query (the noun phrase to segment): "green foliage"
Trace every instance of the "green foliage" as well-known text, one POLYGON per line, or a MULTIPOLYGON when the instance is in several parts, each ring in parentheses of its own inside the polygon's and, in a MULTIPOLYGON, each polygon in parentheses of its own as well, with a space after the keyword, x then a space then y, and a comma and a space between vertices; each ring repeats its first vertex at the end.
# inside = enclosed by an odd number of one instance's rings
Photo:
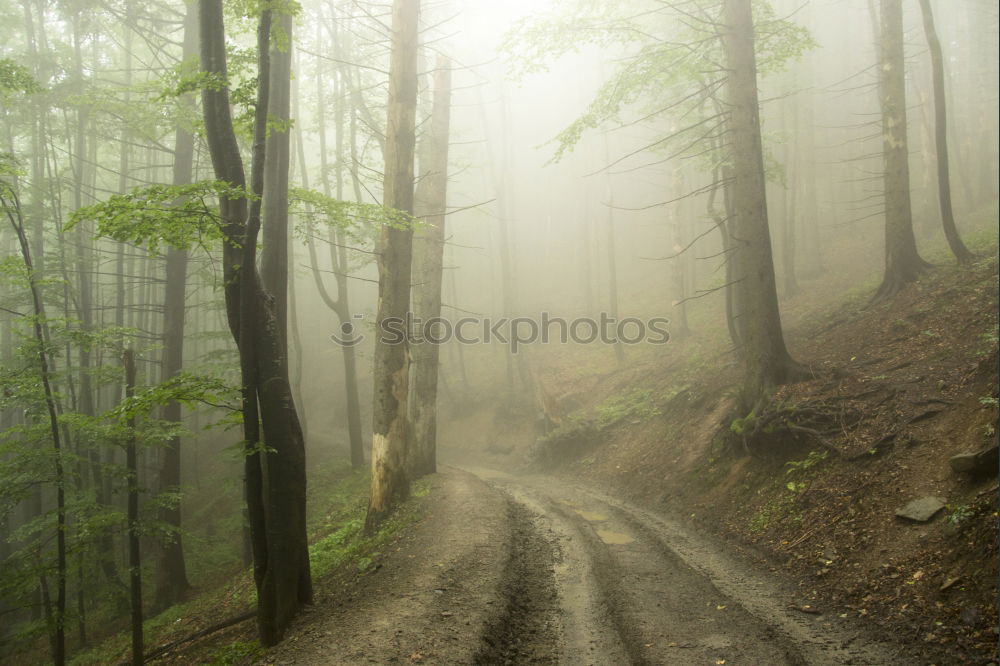
POLYGON ((42 88, 29 72, 28 69, 7 58, 0 58, 0 99, 6 100, 16 94, 30 94, 41 92, 42 88))
POLYGON ((1000 336, 998 333, 997 327, 993 327, 990 331, 980 334, 979 338, 983 345, 982 355, 990 352, 996 350, 1000 341, 1000 336))
POLYGON ((975 509, 969 505, 960 505, 953 507, 949 507, 950 511, 945 518, 945 522, 952 527, 959 527, 975 515, 975 509))
POLYGON ((250 641, 237 640, 212 652, 209 663, 213 666, 230 666, 238 664, 251 663, 264 656, 266 650, 260 645, 259 640, 254 639, 250 641))
POLYGON ((758 490, 758 494, 763 493, 771 497, 755 511, 748 521, 747 527, 750 532, 758 534, 766 530, 776 521, 790 521, 798 522, 802 519, 799 499, 809 485, 809 481, 815 477, 817 469, 828 457, 828 451, 811 451, 803 460, 785 462, 786 479, 774 478, 763 488, 758 490))
POLYGON ((817 466, 828 458, 828 451, 811 451, 804 460, 796 461, 789 461, 785 463, 786 470, 786 474, 800 473, 805 472, 817 466))
POLYGON ((317 577, 323 576, 345 562, 361 548, 364 541, 363 535, 364 519, 363 515, 349 521, 334 531, 330 535, 310 546, 310 555, 311 569, 317 577))
POLYGON ((754 410, 751 410, 747 416, 735 418, 730 425, 730 431, 734 434, 742 436, 755 429, 753 425, 756 419, 756 414, 754 410))
POLYGON ((137 188, 128 194, 114 195, 105 201, 75 210, 72 214, 67 229, 88 220, 97 223, 97 234, 119 241, 147 247, 151 253, 156 253, 162 244, 181 249, 189 249, 195 246, 210 247, 224 237, 221 219, 218 212, 217 200, 223 198, 233 200, 244 198, 250 199, 254 196, 244 189, 221 181, 209 180, 187 185, 153 185, 137 188))
POLYGON ((199 70, 200 66, 197 60, 191 59, 182 61, 174 66, 168 71, 163 80, 163 90, 157 101, 161 101, 170 97, 180 97, 187 94, 208 90, 216 91, 225 89, 228 83, 225 79, 216 73, 199 70))
MULTIPOLYGON (((554 162, 576 147, 585 132, 619 120, 625 107, 634 109, 646 120, 666 121, 673 125, 668 134, 648 146, 656 152, 670 151, 670 156, 702 156, 703 164, 718 164, 727 158, 711 145, 723 124, 715 105, 708 103, 723 84, 723 77, 711 78, 724 58, 719 26, 718 3, 710 0, 685 3, 684 9, 651 0, 611 3, 594 0, 566 0, 556 4, 548 15, 531 17, 518 21, 506 37, 507 58, 518 76, 546 70, 548 62, 590 46, 622 54, 617 66, 579 117, 555 137, 554 162)), ((816 45, 806 29, 778 17, 769 3, 759 0, 753 4, 758 71, 763 75, 780 70, 789 62, 816 45)))
POLYGON ((612 397, 597 409, 597 422, 599 429, 607 428, 623 421, 641 421, 660 414, 659 410, 653 403, 653 394, 651 390, 645 389, 634 389, 625 394, 612 397))
POLYGON ((321 577, 360 552, 359 545, 364 539, 363 528, 367 507, 370 474, 366 471, 350 471, 323 489, 322 495, 310 499, 310 506, 323 506, 326 512, 310 521, 319 524, 316 531, 323 536, 315 540, 310 548, 311 569, 315 578, 321 577))
POLYGON ((240 410, 238 399, 239 390, 214 377, 193 374, 186 372, 181 372, 171 378, 155 386, 139 389, 134 396, 124 399, 110 411, 109 415, 114 419, 123 420, 152 413, 153 409, 175 401, 190 407, 205 405, 232 412, 240 410))
POLYGON ((801 521, 801 511, 798 503, 799 497, 805 490, 808 484, 804 481, 788 481, 781 485, 776 478, 768 487, 768 492, 773 496, 757 509, 748 521, 747 528, 752 533, 760 533, 766 530, 776 521, 792 520, 796 522, 801 521))
POLYGON ((346 233, 348 237, 361 241, 372 241, 381 226, 387 225, 398 229, 415 228, 417 224, 416 220, 406 212, 374 204, 361 203, 329 197, 317 191, 303 188, 291 188, 289 192, 290 209, 300 221, 295 230, 301 238, 313 232, 320 226, 339 230, 346 233))
POLYGON ((12 206, 16 192, 15 185, 15 179, 24 174, 24 169, 18 157, 12 153, 8 152, 0 152, 0 203, 2 203, 5 213, 9 211, 13 213, 12 206))

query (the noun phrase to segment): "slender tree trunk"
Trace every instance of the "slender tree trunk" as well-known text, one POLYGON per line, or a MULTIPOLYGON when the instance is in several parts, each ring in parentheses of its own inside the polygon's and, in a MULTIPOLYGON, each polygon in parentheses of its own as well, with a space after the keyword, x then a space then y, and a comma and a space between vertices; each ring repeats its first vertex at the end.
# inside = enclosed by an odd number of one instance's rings
POLYGON ((584 300, 585 316, 591 317, 595 315, 596 310, 593 283, 594 283, 591 251, 593 244, 593 218, 591 213, 592 209, 587 197, 581 197, 581 213, 582 228, 577 248, 581 262, 580 280, 582 284, 584 300))
POLYGON ((912 223, 908 158, 909 146, 907 134, 904 63, 902 0, 881 0, 880 30, 880 94, 884 161, 885 241, 885 272, 883 281, 873 298, 876 302, 894 295, 908 283, 916 280, 929 266, 918 254, 912 223))
MULTIPOLYGON (((130 585, 131 627, 132 650, 131 659, 132 666, 141 666, 143 662, 143 616, 141 578, 140 538, 139 511, 139 492, 136 436, 135 431, 135 417, 130 417, 128 424, 129 432, 126 448, 126 467, 128 474, 128 504, 127 509, 128 531, 128 556, 130 585)), ((133 349, 126 349, 123 359, 125 371, 126 398, 134 397, 136 381, 135 355, 133 349)))
MULTIPOLYGON (((301 292, 295 278, 295 268, 298 264, 294 244, 289 241, 288 256, 289 267, 288 289, 289 340, 287 346, 289 357, 289 377, 293 395, 299 408, 299 421, 305 437, 309 434, 307 414, 303 392, 305 354, 300 323, 301 303, 301 292)), ((295 181, 295 155, 303 171, 302 182, 306 182, 304 151, 300 132, 295 133, 296 142, 289 147, 294 154, 290 159, 288 180, 295 181)), ((291 117, 300 117, 300 96, 298 80, 294 78, 291 83, 291 117)), ((301 72, 299 51, 295 50, 292 71, 301 72)))
MULTIPOLYGON (((618 277, 614 221, 614 199, 610 184, 610 177, 609 175, 606 229, 606 247, 608 266, 609 312, 612 319, 617 323, 619 316, 618 277)), ((618 365, 622 366, 625 362, 625 352, 623 344, 617 338, 613 345, 618 365)))
POLYGON ((730 111, 730 143, 733 168, 732 195, 732 236, 736 245, 730 260, 734 262, 734 276, 740 309, 739 313, 745 370, 742 398, 743 408, 752 408, 765 399, 773 387, 797 378, 803 369, 790 358, 784 343, 777 297, 766 201, 764 167, 760 128, 753 27, 749 0, 724 0, 723 18, 727 28, 724 37, 730 111))
MULTIPOLYGON (((434 98, 430 132, 421 142, 427 144, 425 150, 421 150, 421 179, 415 195, 415 216, 425 225, 414 233, 412 275, 414 316, 426 323, 441 317, 441 296, 445 237, 451 85, 450 61, 442 57, 437 61, 434 88, 434 98)), ((440 344, 423 339, 413 347, 410 373, 412 389, 409 398, 409 417, 413 435, 410 454, 410 473, 414 478, 436 472, 437 402, 440 344)))
POLYGON ((264 188, 261 269, 262 286, 273 296, 279 334, 283 342, 287 328, 288 254, 288 176, 290 164, 290 112, 291 52, 293 21, 290 12, 276 15, 275 26, 283 41, 279 48, 277 39, 270 39, 270 79, 268 102, 269 129, 267 133, 264 172, 264 188))
POLYGON ((923 18, 924 29, 930 52, 933 72, 933 86, 935 117, 935 138, 937 161, 939 201, 944 232, 950 248, 960 264, 968 263, 973 257, 962 241, 956 227, 952 205, 947 134, 947 118, 944 63, 940 41, 936 32, 930 0, 919 0, 923 18))
MULTIPOLYGON (((731 187, 726 168, 719 166, 713 169, 711 186, 706 207, 708 215, 719 230, 725 272, 724 293, 724 308, 727 327, 734 352, 738 359, 742 360, 744 347, 736 315, 736 291, 734 281, 734 268, 733 243, 731 228, 733 222, 729 191, 731 187), (716 207, 715 202, 721 189, 723 196, 725 214, 716 207)), ((714 146, 715 153, 722 159, 721 146, 714 146)))
POLYGON ((62 444, 55 397, 50 378, 50 364, 47 352, 47 339, 44 307, 41 290, 32 260, 28 237, 26 233, 19 200, 15 191, 6 191, 6 185, 0 182, 0 203, 18 238, 22 256, 27 272, 34 314, 33 329, 54 454, 54 480, 56 495, 56 567, 57 589, 55 607, 52 609, 46 578, 42 576, 41 586, 47 612, 54 666, 63 666, 66 661, 65 630, 67 568, 65 482, 62 454, 62 444))
MULTIPOLYGON (((794 142, 790 142, 786 149, 786 170, 789 176, 784 193, 784 215, 782 253, 782 264, 784 271, 784 283, 783 298, 788 299, 798 295, 799 287, 797 279, 795 262, 796 250, 796 225, 798 212, 797 207, 799 196, 799 180, 801 176, 798 147, 794 142)), ((792 116, 792 136, 797 138, 799 125, 797 108, 792 104, 787 104, 792 116)))
MULTIPOLYGON (((374 387, 371 497, 366 521, 366 531, 373 532, 390 511, 409 495, 409 479, 406 468, 408 438, 406 412, 408 390, 409 334, 403 323, 401 334, 395 335, 386 327, 393 322, 407 322, 410 288, 412 229, 384 225, 378 243, 379 291, 373 371, 374 387)), ((413 214, 415 124, 417 93, 417 58, 420 0, 394 0, 392 12, 392 50, 391 54, 384 190, 384 206, 413 214)))
MULTIPOLYGON (((456 344, 452 346, 456 351, 457 364, 466 396, 471 392, 471 386, 465 364, 464 353, 464 345, 460 344, 456 344)), ((449 298, 453 307, 457 304, 458 300, 457 285, 457 280, 454 269, 449 274, 448 284, 449 288, 449 298)), ((454 250, 449 248, 449 264, 454 266, 453 256, 454 250)))
MULTIPOLYGON (((314 269, 314 279, 324 301, 337 315, 342 327, 352 326, 349 288, 348 283, 349 268, 345 236, 338 230, 331 233, 330 257, 337 286, 336 299, 330 296, 316 267, 316 256, 313 238, 307 240, 314 269)), ((344 382, 350 456, 353 469, 362 469, 365 463, 357 371, 356 351, 354 345, 345 344, 341 346, 344 366, 344 382)), ((345 108, 348 87, 352 85, 345 70, 342 66, 337 68, 337 84, 335 90, 335 127, 336 147, 335 174, 336 199, 343 199, 344 170, 345 108)), ((325 109, 325 89, 322 72, 317 70, 316 83, 321 181, 324 195, 328 197, 335 195, 329 177, 327 131, 325 109)), ((337 17, 331 19, 335 56, 339 59, 343 58, 337 17)), ((355 126, 352 113, 351 134, 350 139, 353 152, 355 126)), ((360 202, 359 184, 355 176, 355 199, 360 202)), ((303 160, 303 182, 307 188, 305 165, 303 160)), ((301 132, 297 137, 301 143, 301 132)))
MULTIPOLYGON (((188 255, 186 251, 172 248, 167 250, 164 304, 162 379, 168 380, 176 376, 183 368, 188 255)), ((181 530, 181 508, 178 504, 159 510, 159 519, 171 527, 173 533, 163 544, 157 562, 155 599, 154 608, 162 610, 182 600, 189 589, 181 530)), ((178 124, 176 131, 172 182, 175 186, 190 183, 193 177, 194 137, 188 128, 178 124)), ((160 492, 177 492, 181 483, 181 437, 175 437, 166 444, 159 473, 158 486, 160 492)), ((190 4, 187 8, 184 31, 183 58, 187 59, 197 56, 197 12, 190 4)), ((182 419, 181 403, 174 401, 164 407, 163 420, 179 424, 182 419)), ((193 95, 184 97, 183 104, 189 108, 194 106, 193 95)))
MULTIPOLYGON (((492 140, 487 140, 487 148, 497 206, 497 219, 496 232, 499 237, 497 257, 499 265, 500 278, 499 282, 500 306, 502 317, 513 318, 516 300, 512 261, 510 249, 509 208, 509 196, 507 180, 509 154, 506 147, 509 141, 508 132, 508 117, 505 97, 501 94, 500 152, 496 154, 492 140)), ((514 377, 514 358, 507 347, 501 351, 504 355, 508 401, 512 401, 515 392, 514 377)), ((491 133, 481 90, 477 89, 485 136, 490 137, 491 133)), ((491 285, 497 281, 491 280, 491 285)))
MULTIPOLYGON (((82 332, 89 333, 94 330, 94 260, 92 244, 92 232, 88 224, 80 222, 75 231, 75 256, 77 269, 76 290, 76 313, 82 332)), ((92 120, 86 101, 81 101, 76 118, 74 147, 73 188, 73 206, 78 208, 84 205, 84 190, 90 180, 90 175, 96 162, 91 154, 97 143, 93 138, 88 142, 88 134, 92 134, 92 120)), ((127 602, 127 588, 120 578, 114 555, 115 544, 111 531, 102 530, 96 537, 98 548, 97 556, 100 569, 116 595, 116 601, 124 609, 127 602)), ((78 350, 79 381, 77 410, 85 416, 92 417, 96 415, 95 397, 92 378, 92 352, 89 345, 79 345, 78 350)), ((81 441, 78 436, 76 445, 86 447, 86 452, 80 452, 88 459, 98 504, 109 507, 113 501, 106 490, 97 442, 81 441)), ((84 84, 81 29, 79 25, 80 12, 74 14, 73 45, 75 77, 82 93, 84 84)))
MULTIPOLYGON (((608 273, 609 306, 611 318, 617 322, 619 315, 618 277, 614 221, 614 195, 611 176, 608 172, 606 178, 607 207, 606 224, 606 245, 608 273)), ((623 344, 616 339, 614 347, 617 362, 620 367, 625 364, 625 352, 623 344)), ((604 158, 606 163, 610 163, 610 152, 607 134, 604 135, 604 158)))
POLYGON ((690 332, 688 325, 686 297, 687 299, 687 289, 685 277, 684 255, 679 254, 683 248, 681 233, 681 223, 680 219, 675 219, 671 225, 671 235, 673 251, 676 255, 671 260, 671 270, 673 281, 673 289, 674 299, 673 310, 678 313, 678 318, 672 331, 672 338, 680 339, 688 336, 690 332))

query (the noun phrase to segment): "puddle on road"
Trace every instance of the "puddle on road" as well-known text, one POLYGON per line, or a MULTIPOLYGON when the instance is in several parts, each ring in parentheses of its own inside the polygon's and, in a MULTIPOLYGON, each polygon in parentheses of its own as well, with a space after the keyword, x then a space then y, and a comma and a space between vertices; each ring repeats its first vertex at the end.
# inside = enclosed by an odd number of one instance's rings
POLYGON ((604 521, 608 520, 608 516, 600 513, 594 512, 578 509, 574 509, 574 511, 587 521, 596 522, 604 521))
POLYGON ((603 542, 610 545, 624 545, 634 542, 633 538, 625 534, 608 530, 597 529, 596 532, 603 542))

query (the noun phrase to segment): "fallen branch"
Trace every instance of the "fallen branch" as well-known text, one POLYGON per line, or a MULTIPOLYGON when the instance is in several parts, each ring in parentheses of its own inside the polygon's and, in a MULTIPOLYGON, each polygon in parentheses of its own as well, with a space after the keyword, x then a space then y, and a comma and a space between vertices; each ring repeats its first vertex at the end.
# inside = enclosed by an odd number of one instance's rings
MULTIPOLYGON (((164 655, 174 648, 246 621, 255 618, 257 614, 256 611, 251 611, 241 615, 233 617, 165 645, 157 648, 147 653, 144 657, 144 661, 148 662, 164 655)), ((129 662, 125 662, 119 666, 128 666, 129 662)))

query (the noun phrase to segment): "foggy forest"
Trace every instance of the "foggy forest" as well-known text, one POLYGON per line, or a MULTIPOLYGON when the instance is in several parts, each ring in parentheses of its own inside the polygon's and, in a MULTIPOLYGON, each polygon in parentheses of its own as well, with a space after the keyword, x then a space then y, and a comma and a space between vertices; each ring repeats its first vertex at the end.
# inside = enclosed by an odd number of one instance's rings
POLYGON ((0 664, 744 664, 994 664, 998 662, 998 80, 1000 8, 990 0, 511 0, 0 0, 0 664))

